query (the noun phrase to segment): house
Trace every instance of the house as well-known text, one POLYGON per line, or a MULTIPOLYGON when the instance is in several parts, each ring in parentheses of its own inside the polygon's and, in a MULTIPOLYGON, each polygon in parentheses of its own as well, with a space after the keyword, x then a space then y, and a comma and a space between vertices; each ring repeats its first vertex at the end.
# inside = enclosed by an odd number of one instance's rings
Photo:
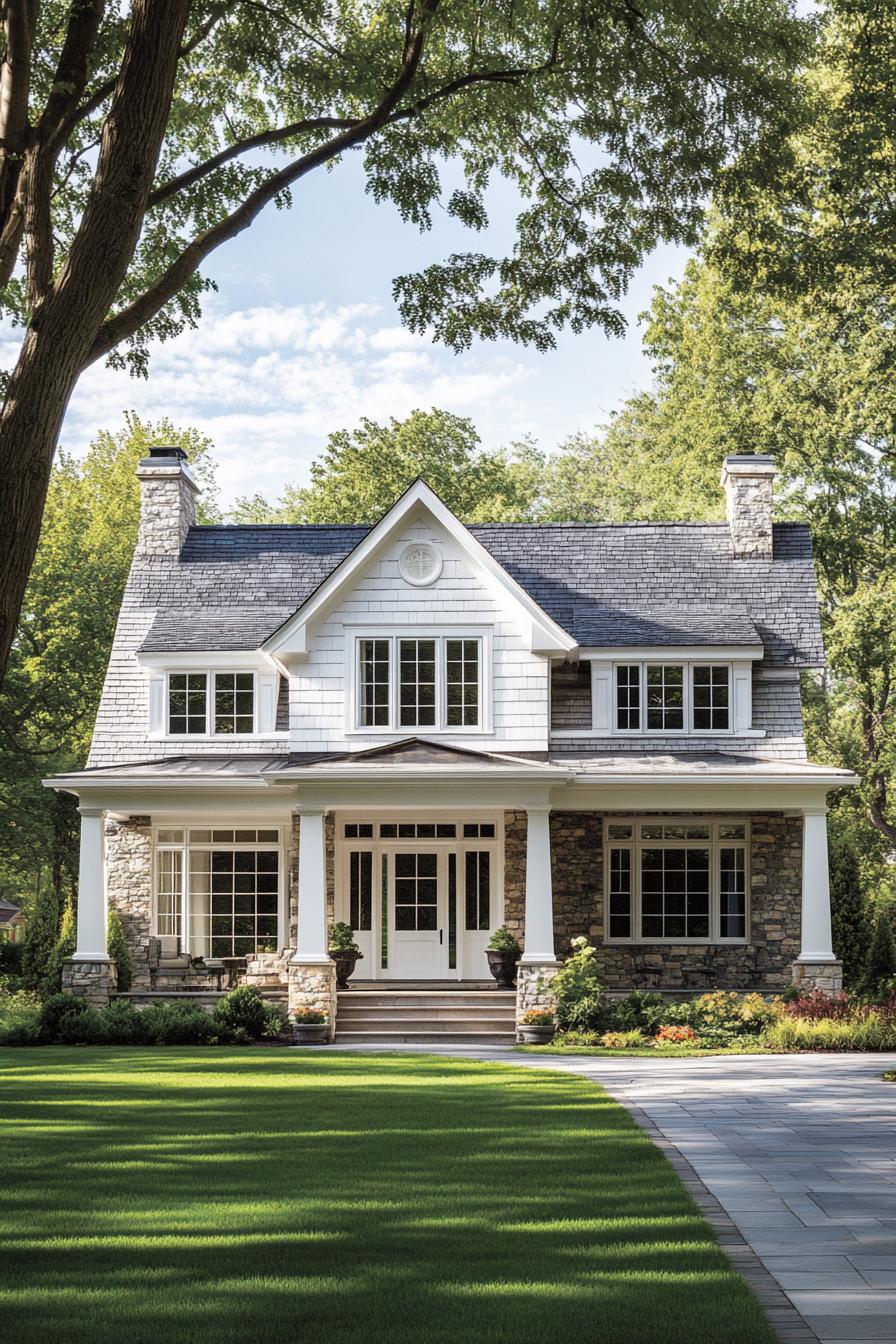
POLYGON ((28 921, 17 904, 0 898, 0 942, 17 943, 23 941, 28 921))
POLYGON ((409 982, 482 982, 489 933, 506 924, 523 943, 516 1007, 547 1001, 551 975, 577 934, 594 939, 609 988, 781 990, 793 980, 834 989, 841 973, 832 949, 826 826, 826 795, 855 777, 807 760, 800 709, 800 673, 824 663, 809 532, 802 524, 772 524, 773 461, 761 456, 727 457, 722 472, 727 524, 462 524, 423 481, 416 481, 376 525, 196 526, 196 484, 179 449, 154 449, 138 468, 142 499, 139 533, 86 769, 46 782, 77 795, 82 819, 77 949, 64 974, 69 988, 101 999, 115 989, 106 944, 106 903, 119 910, 132 952, 136 991, 148 991, 158 946, 245 971, 271 952, 292 1006, 337 1010, 327 925, 335 918, 350 923, 363 953, 363 980, 383 992, 409 982))

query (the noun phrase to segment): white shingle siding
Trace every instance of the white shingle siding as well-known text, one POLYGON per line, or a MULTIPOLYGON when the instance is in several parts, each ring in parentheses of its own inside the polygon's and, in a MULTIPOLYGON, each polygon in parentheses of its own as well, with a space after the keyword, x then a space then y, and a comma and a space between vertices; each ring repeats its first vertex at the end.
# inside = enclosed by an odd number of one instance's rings
POLYGON ((419 525, 408 527, 372 565, 351 593, 309 635, 307 660, 296 669, 291 688, 291 748, 297 751, 357 750, 412 733, 409 729, 391 733, 356 731, 353 724, 352 665, 355 635, 366 630, 386 633, 414 630, 436 634, 475 630, 483 635, 483 657, 491 650, 491 678, 486 677, 485 694, 491 696, 491 732, 439 733, 439 741, 462 746, 482 745, 491 750, 544 751, 547 747, 549 664, 546 658, 530 653, 523 644, 516 619, 499 603, 441 528, 419 525), (432 541, 439 547, 444 561, 440 577, 428 587, 414 587, 400 575, 398 560, 403 546, 414 540, 432 541))

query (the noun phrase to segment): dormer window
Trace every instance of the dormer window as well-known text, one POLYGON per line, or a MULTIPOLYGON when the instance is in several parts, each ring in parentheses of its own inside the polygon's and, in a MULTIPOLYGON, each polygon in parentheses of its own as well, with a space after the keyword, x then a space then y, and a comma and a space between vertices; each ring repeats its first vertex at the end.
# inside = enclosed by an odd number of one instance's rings
POLYGON ((255 716, 255 675, 251 672, 171 672, 168 676, 168 733, 175 736, 250 735, 254 732, 255 716))
POLYGON ((615 730, 622 733, 641 732, 662 734, 690 732, 699 733, 727 732, 731 730, 731 668, 726 664, 627 663, 616 665, 614 672, 615 698, 615 730))
POLYGON ((482 725, 483 681, 482 636, 415 636, 363 637, 356 640, 357 698, 356 726, 360 729, 451 731, 480 729, 482 725))

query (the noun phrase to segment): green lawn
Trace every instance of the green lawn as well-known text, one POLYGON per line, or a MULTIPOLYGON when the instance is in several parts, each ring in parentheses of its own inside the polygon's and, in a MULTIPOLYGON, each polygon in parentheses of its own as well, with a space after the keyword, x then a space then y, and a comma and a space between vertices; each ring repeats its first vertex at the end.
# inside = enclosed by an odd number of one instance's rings
POLYGON ((774 1335, 665 1160, 620 1108, 590 1083, 567 1075, 426 1056, 357 1056, 263 1049, 45 1049, 0 1051, 0 1129, 5 1176, 0 1189, 0 1332, 5 1344, 506 1344, 773 1344, 774 1335))

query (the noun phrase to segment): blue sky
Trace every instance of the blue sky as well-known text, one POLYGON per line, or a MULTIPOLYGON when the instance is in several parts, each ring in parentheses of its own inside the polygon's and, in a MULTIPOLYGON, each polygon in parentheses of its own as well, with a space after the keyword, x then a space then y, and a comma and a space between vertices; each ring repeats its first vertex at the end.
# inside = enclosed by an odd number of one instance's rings
POLYGON ((453 250, 497 246, 511 239, 515 200, 509 188, 495 188, 490 199, 492 226, 484 242, 441 213, 428 234, 402 222, 392 205, 377 206, 364 193, 361 159, 355 155, 299 185, 291 211, 269 208, 247 233, 218 251, 207 270, 220 286, 217 294, 207 296, 200 328, 154 350, 147 382, 103 368, 89 370, 72 399, 61 442, 70 451, 81 453, 97 430, 119 428, 123 411, 130 408, 153 420, 166 414, 178 425, 196 425, 214 440, 223 503, 256 490, 275 496, 286 481, 303 482, 329 431, 354 424, 364 415, 380 420, 434 405, 472 417, 486 446, 498 446, 528 433, 549 449, 578 429, 600 423, 634 391, 649 384, 651 373, 641 351, 637 317, 649 304, 653 286, 681 274, 687 253, 667 247, 652 255, 635 279, 623 307, 630 324, 626 339, 611 339, 599 331, 560 335, 556 351, 543 354, 505 342, 479 343, 460 356, 403 330, 391 296, 392 277, 447 256, 453 250))

